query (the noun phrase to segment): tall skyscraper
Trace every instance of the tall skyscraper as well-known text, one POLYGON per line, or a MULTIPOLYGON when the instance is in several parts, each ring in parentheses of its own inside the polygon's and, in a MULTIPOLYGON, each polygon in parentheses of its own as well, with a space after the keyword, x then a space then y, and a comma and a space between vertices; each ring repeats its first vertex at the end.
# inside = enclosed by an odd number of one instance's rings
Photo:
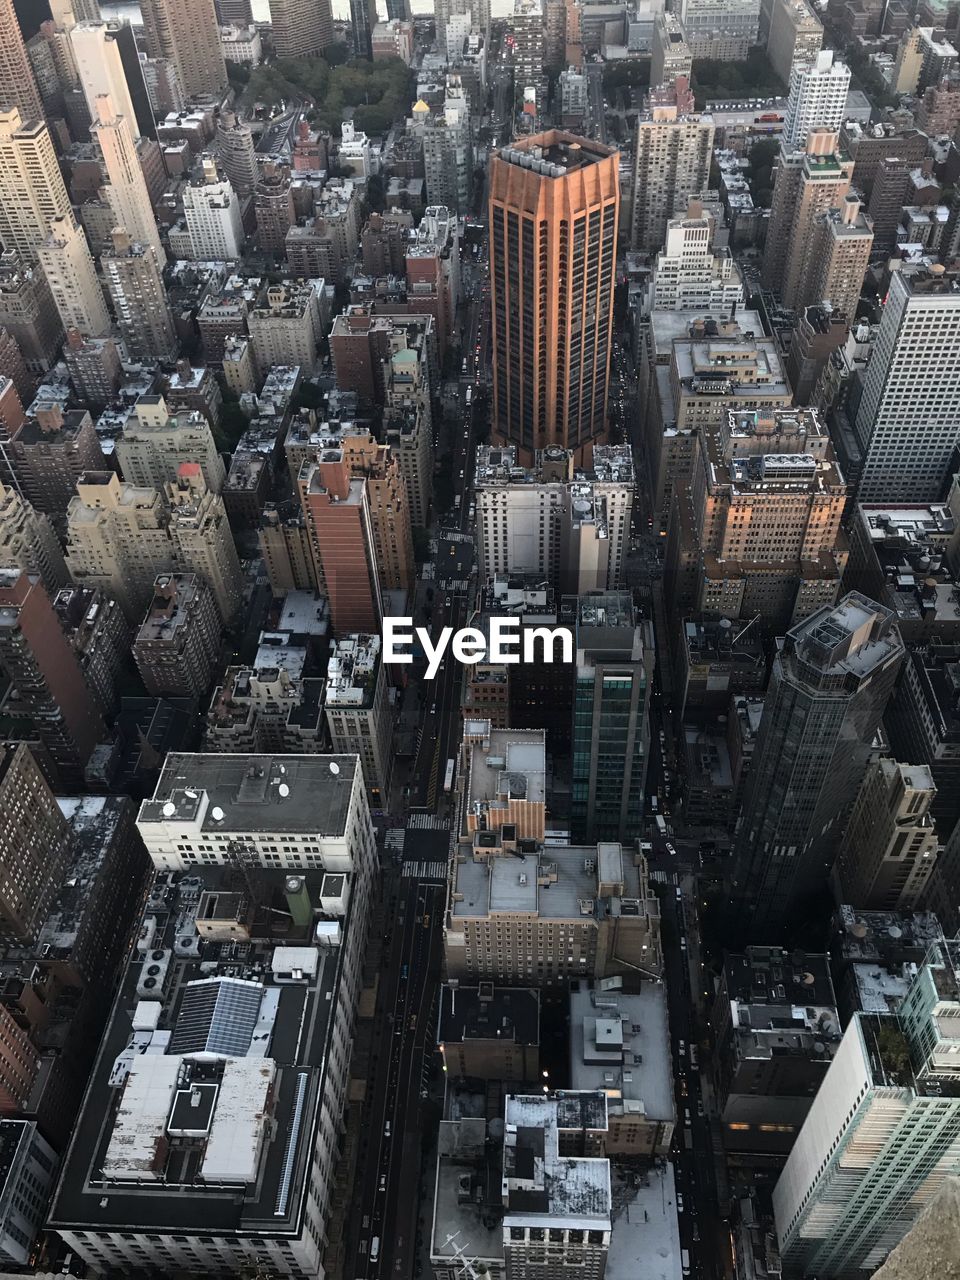
POLYGON ((444 206, 464 215, 469 212, 472 202, 474 175, 474 155, 470 109, 459 75, 447 75, 443 112, 430 114, 423 123, 422 135, 427 198, 430 206, 444 206))
POLYGON ((612 337, 616 247, 620 206, 618 154, 608 147, 557 130, 523 139, 493 155, 489 166, 494 433, 517 448, 523 462, 532 463, 535 451, 557 444, 585 460, 593 444, 604 440, 612 337))
POLYGON ((535 93, 535 101, 538 114, 545 110, 546 80, 544 61, 545 20, 543 0, 514 0, 513 12, 509 19, 510 26, 514 39, 513 65, 515 95, 518 107, 523 103, 525 90, 532 88, 535 93))
POLYGON ((66 787, 80 787, 83 780, 83 769, 105 730, 96 702, 84 678, 76 656, 65 637, 40 580, 17 569, 0 571, 0 667, 9 679, 16 696, 17 707, 25 716, 57 781, 66 787))
POLYGON ((300 57, 321 52, 332 44, 334 40, 332 12, 330 0, 270 0, 269 6, 271 19, 273 44, 278 56, 284 58, 300 57))
POLYGON ((799 283, 789 305, 800 308, 828 301, 834 311, 846 317, 851 326, 855 318, 874 241, 872 221, 863 212, 859 196, 854 192, 848 192, 839 208, 832 208, 818 215, 812 229, 810 253, 804 278, 799 283))
POLYGON ((652 90, 638 119, 634 174, 631 241, 635 249, 652 253, 659 251, 665 240, 668 220, 686 211, 690 197, 707 190, 714 137, 713 117, 696 112, 693 95, 686 80, 681 76, 671 83, 652 90))
POLYGON ((634 842, 643 828, 646 766, 649 752, 648 718, 653 652, 652 636, 636 618, 630 593, 595 592, 580 597, 578 608, 576 667, 572 736, 573 772, 570 815, 572 838, 578 842, 608 841, 634 842))
POLYGON ((118 227, 126 231, 133 240, 151 246, 161 267, 166 259, 131 130, 131 121, 117 114, 110 95, 100 94, 95 99, 95 116, 90 131, 100 147, 108 179, 105 192, 118 227))
POLYGON ((16 109, 24 120, 43 120, 43 107, 12 0, 0 0, 0 113, 16 109))
POLYGON ((14 108, 0 114, 0 241, 5 249, 15 251, 25 263, 36 263, 39 247, 46 238, 52 221, 58 217, 72 218, 69 199, 48 129, 42 117, 24 123, 18 110, 14 108))
POLYGON ((130 357, 139 360, 172 360, 176 358, 178 344, 172 315, 168 304, 158 260, 152 247, 132 240, 127 231, 117 228, 113 234, 113 247, 101 256, 101 266, 114 307, 118 324, 130 357))
POLYGON ((75 330, 85 336, 99 337, 109 332, 110 319, 84 231, 73 222, 72 214, 52 219, 50 233, 39 248, 39 259, 65 330, 75 330))
POLYGON ((879 725, 902 661, 904 647, 891 612, 855 592, 835 606, 822 608, 789 631, 775 657, 733 856, 733 906, 747 937, 774 940, 800 918, 811 897, 824 887, 840 840, 844 820, 865 772, 871 741, 879 725))
POLYGON ((773 1192, 773 1209, 785 1277, 871 1275, 938 1194, 946 1177, 960 1169, 960 1073, 957 1062, 955 1025, 960 1015, 960 942, 955 939, 934 944, 895 1013, 854 1014, 773 1192))
POLYGON ((70 39, 78 72, 91 120, 96 121, 99 117, 97 99, 102 95, 108 95, 116 113, 127 121, 134 141, 140 136, 140 130, 121 58, 121 49, 114 32, 105 22, 80 22, 70 30, 70 39))
POLYGON ((0 815, 0 933, 7 940, 33 940, 47 916, 56 894, 60 892, 71 849, 70 828, 30 749, 23 743, 4 743, 0 749, 0 815))
POLYGON ((37 574, 51 599, 59 589, 68 584, 69 578, 60 545, 49 518, 44 514, 36 511, 32 505, 12 488, 0 483, 0 568, 16 568, 31 574, 37 574))
POLYGON ((368 59, 372 58, 372 46, 371 39, 373 30, 377 23, 376 5, 375 0, 350 0, 350 13, 354 55, 360 58, 368 59))
POLYGON ((218 121, 215 145, 218 160, 227 178, 238 194, 251 194, 257 182, 257 163, 255 146, 251 129, 247 123, 240 121, 234 112, 222 111, 218 121))
POLYGON ((851 71, 843 62, 835 61, 833 50, 821 50, 813 61, 799 61, 791 67, 788 101, 781 144, 783 150, 787 153, 804 149, 810 129, 818 127, 838 132, 845 117, 846 100, 851 78, 851 71))
POLYGON ((960 434, 960 293, 937 264, 932 267, 893 273, 873 354, 864 376, 864 389, 855 420, 856 435, 864 456, 857 495, 863 502, 926 502, 939 500, 960 434))
POLYGON ((226 66, 219 37, 219 28, 213 0, 143 0, 142 13, 148 55, 152 58, 164 58, 173 63, 182 93, 187 97, 217 93, 227 85, 226 66))
POLYGON ((776 172, 763 269, 764 284, 782 297, 788 305, 794 305, 804 281, 809 278, 816 265, 813 259, 814 233, 818 216, 828 210, 840 207, 849 191, 853 162, 840 155, 838 134, 832 130, 813 128, 809 131, 803 151, 789 152, 781 151, 776 172))

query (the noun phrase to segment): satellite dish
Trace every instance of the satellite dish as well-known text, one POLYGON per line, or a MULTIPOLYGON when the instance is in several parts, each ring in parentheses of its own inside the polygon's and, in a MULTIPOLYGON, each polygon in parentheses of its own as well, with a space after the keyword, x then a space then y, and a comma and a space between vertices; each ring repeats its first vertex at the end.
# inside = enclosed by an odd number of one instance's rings
POLYGON ((218 806, 214 806, 211 812, 212 819, 217 822, 222 822, 225 816, 223 809, 218 806))
POLYGON ((329 769, 331 773, 335 776, 340 775, 340 766, 334 761, 329 762, 329 769))
POLYGON ((290 795, 290 790, 289 786, 285 783, 281 783, 278 788, 278 792, 281 798, 284 798, 290 795))
POLYGON ((173 817, 176 812, 176 806, 172 801, 168 800, 164 804, 162 808, 162 813, 164 817, 169 818, 173 817))

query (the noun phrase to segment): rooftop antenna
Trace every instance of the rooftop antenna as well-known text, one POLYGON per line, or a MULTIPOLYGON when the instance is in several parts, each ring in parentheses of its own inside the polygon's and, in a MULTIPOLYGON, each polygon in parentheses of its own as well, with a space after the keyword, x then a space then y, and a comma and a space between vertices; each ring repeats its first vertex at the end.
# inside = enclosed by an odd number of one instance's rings
POLYGON ((457 1280, 462 1280, 465 1276, 467 1280, 487 1280, 489 1272, 486 1266, 482 1263, 478 1263, 478 1258, 468 1257, 463 1246, 456 1242, 460 1231, 448 1236, 444 1242, 445 1246, 453 1245, 453 1257, 458 1267, 457 1280))

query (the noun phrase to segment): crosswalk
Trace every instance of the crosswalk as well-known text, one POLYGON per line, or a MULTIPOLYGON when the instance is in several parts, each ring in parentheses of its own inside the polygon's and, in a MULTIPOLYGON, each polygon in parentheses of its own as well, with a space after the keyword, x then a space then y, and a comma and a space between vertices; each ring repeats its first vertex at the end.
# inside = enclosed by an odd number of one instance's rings
POLYGON ((666 872, 657 869, 650 871, 649 878, 652 882, 659 883, 669 883, 669 878, 666 872))
POLYGON ((414 813, 409 816, 408 823, 408 828, 417 829, 443 830, 449 828, 448 820, 433 814, 425 813, 414 813))
POLYGON ((395 852, 400 852, 403 850, 405 838, 405 828, 395 828, 387 830, 384 841, 385 849, 395 852))
POLYGON ((447 862, 439 860, 413 860, 404 862, 401 875, 406 878, 417 878, 421 880, 431 880, 445 884, 447 877, 447 862))

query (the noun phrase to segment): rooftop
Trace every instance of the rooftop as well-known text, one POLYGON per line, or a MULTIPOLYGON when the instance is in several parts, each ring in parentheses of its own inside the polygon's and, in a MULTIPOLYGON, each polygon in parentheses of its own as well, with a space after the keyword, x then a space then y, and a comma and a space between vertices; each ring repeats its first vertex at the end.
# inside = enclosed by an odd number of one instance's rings
POLYGON ((528 169, 544 177, 559 178, 617 155, 614 150, 585 138, 555 130, 545 133, 520 139, 496 153, 501 162, 528 169))
POLYGON ((290 832, 308 831, 341 837, 345 832, 349 805, 359 758, 341 755, 292 756, 171 753, 167 756, 152 798, 142 803, 137 821, 142 830, 150 824, 189 823, 206 832, 273 831, 279 826, 290 832))
POLYGON ((499 988, 486 981, 477 987, 441 986, 437 1036, 438 1044, 483 1040, 504 1039, 516 1044, 535 1046, 539 1044, 540 1018, 540 996, 537 990, 499 988))
POLYGON ((570 994, 570 1079, 574 1088, 600 1090, 606 1094, 609 1115, 631 1116, 670 1123, 675 1119, 673 1076, 665 988, 659 983, 643 983, 636 994, 588 990, 583 986, 570 994))
POLYGON ((561 1091, 554 1095, 513 1095, 506 1098, 503 1160, 504 1228, 526 1226, 539 1227, 548 1219, 552 1226, 609 1231, 612 1207, 609 1160, 602 1158, 566 1157, 559 1154, 561 1129, 607 1131, 607 1101, 602 1091, 584 1092, 561 1091))
POLYGON ((380 655, 380 637, 373 635, 351 635, 334 642, 328 662, 326 702, 328 706, 359 709, 372 707, 380 655))
POLYGON ((805 673, 818 681, 835 680, 846 676, 861 681, 903 650, 903 642, 893 622, 892 612, 856 592, 850 592, 834 606, 825 606, 790 630, 787 639, 805 673))
MULTIPOLYGON (((309 1138, 317 1119, 339 977, 339 946, 313 946, 313 921, 298 930, 285 910, 288 884, 284 874, 257 870, 246 881, 227 868, 208 868, 187 877, 165 872, 157 878, 147 902, 139 943, 132 954, 92 1072, 87 1096, 66 1158, 52 1210, 52 1221, 61 1227, 256 1234, 298 1234, 311 1155, 309 1138), (229 916, 236 940, 220 941, 199 929, 198 920, 204 901, 226 889, 239 904, 229 916), (287 955, 292 944, 310 960, 293 972, 275 973, 277 957, 287 955), (231 992, 243 992, 247 1021, 241 1036, 231 992), (180 1054, 173 1043, 190 1024, 199 1032, 180 1054), (190 1013, 201 990, 214 992, 214 1001, 190 1013), (213 1052, 196 1051, 202 1040, 213 1052)), ((315 903, 320 899, 323 872, 305 873, 305 889, 315 903)))
POLYGON ((545 919, 594 920, 601 908, 598 866, 601 849, 615 849, 620 858, 619 877, 623 892, 601 900, 611 915, 637 915, 642 908, 639 872, 630 859, 624 856, 620 844, 607 845, 566 846, 552 845, 547 849, 523 849, 513 856, 496 856, 483 860, 460 861, 455 866, 451 914, 456 919, 481 919, 498 914, 532 914, 545 919))

